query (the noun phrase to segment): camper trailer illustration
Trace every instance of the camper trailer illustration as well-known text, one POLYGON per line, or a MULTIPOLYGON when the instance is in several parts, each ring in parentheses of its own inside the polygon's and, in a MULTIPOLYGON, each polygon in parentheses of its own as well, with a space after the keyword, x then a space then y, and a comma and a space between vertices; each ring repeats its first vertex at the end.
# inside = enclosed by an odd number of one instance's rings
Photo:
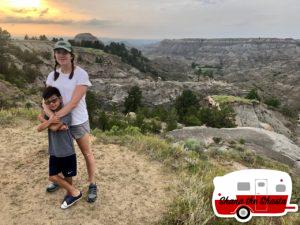
POLYGON ((247 169, 229 173, 221 177, 215 177, 213 181, 215 187, 212 199, 212 205, 216 216, 225 218, 234 217, 240 222, 248 222, 254 216, 282 216, 287 214, 287 212, 298 212, 298 205, 294 204, 290 204, 290 202, 292 191, 292 184, 291 177, 286 173, 281 171, 262 169, 247 169))

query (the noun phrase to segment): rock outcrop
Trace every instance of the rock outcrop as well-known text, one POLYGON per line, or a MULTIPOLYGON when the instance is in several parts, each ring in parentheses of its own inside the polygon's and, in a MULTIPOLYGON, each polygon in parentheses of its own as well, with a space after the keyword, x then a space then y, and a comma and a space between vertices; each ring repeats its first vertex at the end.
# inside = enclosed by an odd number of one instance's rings
POLYGON ((79 43, 83 41, 89 41, 94 42, 99 41, 97 37, 94 36, 90 33, 79 33, 81 34, 77 34, 74 39, 75 42, 79 43))
MULTIPOLYGON (((251 127, 262 128, 266 130, 273 131, 277 133, 285 135, 285 136, 290 138, 292 137, 292 133, 286 126, 283 122, 282 120, 278 119, 277 115, 272 111, 268 109, 261 104, 234 104, 233 107, 236 114, 236 123, 238 127, 251 127)), ((285 122, 288 123, 288 121, 285 122)))
POLYGON ((238 141, 241 139, 245 140, 245 145, 257 152, 265 155, 269 157, 291 166, 297 166, 300 160, 300 147, 298 146, 289 139, 283 135, 279 134, 259 128, 248 127, 232 128, 225 128, 219 129, 215 128, 195 127, 185 127, 187 128, 179 129, 175 130, 168 133, 168 136, 176 140, 176 141, 183 140, 190 138, 194 138, 199 140, 203 142, 208 139, 212 139, 214 137, 218 137, 224 140, 233 140, 238 141))

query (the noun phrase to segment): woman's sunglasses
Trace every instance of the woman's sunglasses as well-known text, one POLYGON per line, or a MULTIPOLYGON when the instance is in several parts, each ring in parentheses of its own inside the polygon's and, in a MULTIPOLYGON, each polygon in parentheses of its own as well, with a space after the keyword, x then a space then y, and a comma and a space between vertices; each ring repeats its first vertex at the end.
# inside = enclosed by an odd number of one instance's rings
POLYGON ((50 105, 52 103, 56 103, 59 98, 54 98, 50 100, 46 100, 45 103, 46 105, 50 105))

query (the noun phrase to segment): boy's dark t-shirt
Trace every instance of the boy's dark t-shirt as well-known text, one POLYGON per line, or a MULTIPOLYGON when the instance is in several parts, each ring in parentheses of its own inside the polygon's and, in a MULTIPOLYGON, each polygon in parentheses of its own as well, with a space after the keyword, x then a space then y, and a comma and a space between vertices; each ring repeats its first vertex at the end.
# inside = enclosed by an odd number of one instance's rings
MULTIPOLYGON (((66 157, 75 154, 74 144, 73 141, 71 134, 70 129, 61 131, 52 131, 48 128, 48 140, 49 146, 48 150, 50 155, 58 157, 66 157)), ((61 118, 60 117, 61 122, 69 127, 71 126, 71 113, 70 113, 65 116, 61 118)), ((45 117, 47 119, 48 119, 46 115, 45 117)))

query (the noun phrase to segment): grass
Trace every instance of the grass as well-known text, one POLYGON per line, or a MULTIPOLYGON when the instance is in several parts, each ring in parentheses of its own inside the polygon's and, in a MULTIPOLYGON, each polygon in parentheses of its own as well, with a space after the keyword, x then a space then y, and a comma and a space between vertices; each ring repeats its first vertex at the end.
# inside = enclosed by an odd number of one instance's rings
POLYGON ((236 96, 217 95, 213 95, 212 97, 216 102, 220 104, 233 103, 240 103, 252 105, 254 103, 258 103, 258 101, 256 100, 248 99, 236 96))
POLYGON ((103 50, 99 49, 92 48, 86 47, 81 47, 81 49, 82 49, 86 52, 96 54, 98 56, 105 55, 106 54, 103 50))
MULTIPOLYGON (((166 166, 174 171, 179 176, 178 196, 174 199, 167 212, 159 223, 161 225, 194 225, 198 224, 215 225, 241 224, 234 219, 221 219, 214 216, 212 208, 211 199, 214 187, 212 181, 215 176, 221 176, 238 169, 234 165, 239 164, 251 168, 266 168, 290 172, 290 168, 283 164, 265 157, 256 154, 256 153, 245 148, 243 141, 236 143, 225 143, 222 139, 222 142, 210 144, 202 151, 198 151, 197 144, 194 140, 189 140, 178 145, 174 145, 168 141, 157 136, 137 134, 133 135, 113 135, 99 131, 94 132, 98 141, 106 143, 112 143, 127 146, 129 149, 145 153, 152 159, 160 161, 166 166), (220 150, 224 145, 227 146, 227 150, 220 150), (191 147, 189 151, 187 147, 191 147)), ((291 213, 283 217, 253 217, 248 224, 255 225, 293 225, 299 224, 300 218, 299 214, 291 213)), ((292 202, 297 202, 295 196, 299 196, 299 187, 294 186, 292 202)))
POLYGON ((0 126, 7 126, 16 124, 19 121, 23 119, 32 121, 36 121, 38 116, 39 112, 37 109, 31 108, 12 108, 10 109, 0 109, 0 126))

